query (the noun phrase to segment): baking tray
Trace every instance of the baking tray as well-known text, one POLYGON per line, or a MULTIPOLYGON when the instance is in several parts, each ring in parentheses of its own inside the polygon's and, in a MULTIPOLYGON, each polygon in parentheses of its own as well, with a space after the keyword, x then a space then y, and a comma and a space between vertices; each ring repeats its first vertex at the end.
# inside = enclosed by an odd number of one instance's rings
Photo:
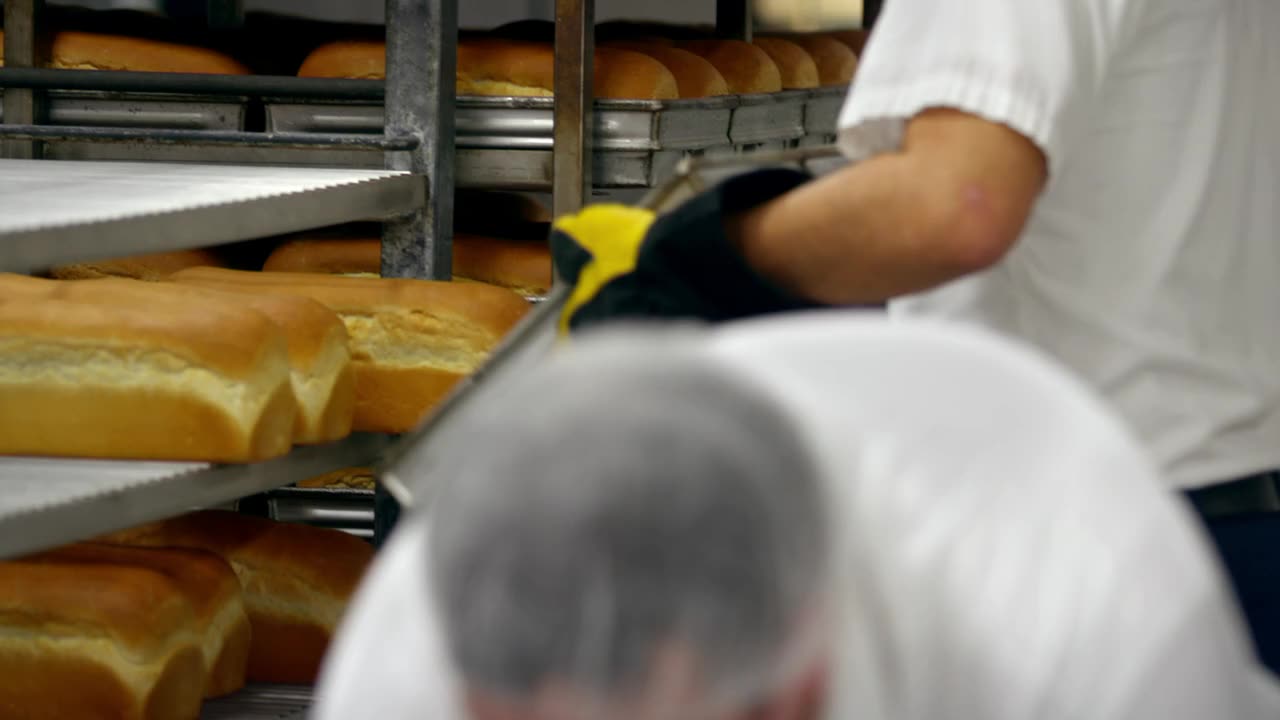
POLYGON ((767 143, 784 143, 797 141, 805 135, 805 108, 812 91, 795 90, 776 93, 746 95, 740 96, 738 106, 734 108, 730 122, 729 135, 731 143, 738 148, 752 148, 767 143))
MULTIPOLYGON (((650 101, 632 100, 602 100, 595 103, 593 146, 599 151, 650 151, 696 149, 727 144, 731 115, 738 101, 736 97, 720 97, 701 100, 650 101)), ((553 98, 462 97, 457 100, 455 119, 458 148, 511 149, 551 149, 553 145, 553 98)), ((379 133, 383 131, 383 109, 381 105, 362 103, 296 103, 271 99, 266 106, 268 130, 302 132, 379 133)))
MULTIPOLYGON (((684 155, 700 155, 710 149, 730 149, 729 125, 739 101, 736 95, 698 100, 651 101, 633 100, 600 100, 594 105, 593 185, 603 188, 648 188, 666 178, 684 155)), ((458 186, 540 191, 552 188, 553 106, 552 98, 459 97, 455 116, 458 166, 456 180, 458 186)), ((315 103, 276 98, 266 101, 267 129, 274 132, 329 132, 371 134, 383 131, 383 106, 358 102, 315 103)), ((303 151, 289 154, 296 163, 382 165, 381 154, 344 151, 303 151)))
MULTIPOLYGON (((82 126, 116 128, 243 131, 248 113, 248 99, 243 97, 217 97, 193 95, 68 91, 50 91, 48 98, 48 124, 59 126, 82 126)), ((103 143, 62 141, 47 144, 46 156, 50 159, 73 160, 134 160, 203 161, 208 155, 206 149, 180 146, 151 146, 141 143, 103 143)), ((0 123, 3 123, 3 110, 0 106, 0 123)))
POLYGON ((839 116, 848 94, 848 88, 844 86, 834 86, 814 89, 808 92, 808 96, 805 101, 803 125, 806 136, 816 136, 829 139, 836 135, 839 116))

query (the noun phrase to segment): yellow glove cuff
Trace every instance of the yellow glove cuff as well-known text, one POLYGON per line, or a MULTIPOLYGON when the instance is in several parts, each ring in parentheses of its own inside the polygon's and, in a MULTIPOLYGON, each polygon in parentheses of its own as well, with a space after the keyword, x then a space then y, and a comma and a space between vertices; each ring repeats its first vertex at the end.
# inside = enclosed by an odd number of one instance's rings
POLYGON ((570 320, 579 309, 593 299, 603 286, 616 278, 632 271, 636 264, 640 247, 656 216, 651 211, 620 205, 602 204, 591 206, 576 214, 563 217, 555 221, 552 230, 565 233, 592 256, 592 260, 583 267, 576 284, 560 316, 559 330, 562 335, 568 335, 570 320))

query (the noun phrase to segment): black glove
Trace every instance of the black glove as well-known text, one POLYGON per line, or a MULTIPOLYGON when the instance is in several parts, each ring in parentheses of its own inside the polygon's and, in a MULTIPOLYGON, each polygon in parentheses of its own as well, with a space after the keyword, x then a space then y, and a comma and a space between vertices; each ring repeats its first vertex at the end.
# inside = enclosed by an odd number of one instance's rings
POLYGON ((724 232, 725 218, 763 204, 804 184, 811 177, 795 170, 768 169, 737 176, 659 218, 647 211, 616 205, 597 205, 556 221, 551 238, 552 257, 562 278, 575 287, 560 322, 564 332, 612 320, 628 318, 678 318, 724 321, 771 313, 814 308, 820 305, 791 294, 753 270, 724 232))

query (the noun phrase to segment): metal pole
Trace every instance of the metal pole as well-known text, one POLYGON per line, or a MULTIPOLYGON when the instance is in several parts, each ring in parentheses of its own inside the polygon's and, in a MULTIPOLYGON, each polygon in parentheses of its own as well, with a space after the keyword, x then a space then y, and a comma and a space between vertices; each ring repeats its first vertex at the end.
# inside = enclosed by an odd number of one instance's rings
MULTIPOLYGON (((385 135, 389 138, 409 136, 420 140, 415 151, 386 153, 388 169, 408 170, 422 177, 427 187, 425 206, 407 216, 384 223, 381 262, 382 276, 446 280, 452 277, 452 235, 455 164, 455 82, 457 26, 457 0, 386 0, 386 44, 385 135)), ((381 484, 377 485, 374 500, 374 544, 381 546, 398 522, 400 506, 381 484)))
POLYGON ((592 152, 591 147, 593 129, 592 112, 593 100, 594 0, 556 0, 555 19, 555 79, 553 178, 553 199, 554 213, 557 217, 580 210, 589 200, 591 191, 592 152))
MULTIPOLYGON (((38 41, 38 26, 45 0, 7 0, 4 4, 4 64, 6 68, 30 68, 42 65, 48 50, 38 41)), ((41 122, 42 109, 39 94, 32 89, 6 89, 3 94, 4 122, 8 124, 32 125, 41 122)), ((42 144, 35 141, 11 140, 0 143, 0 156, 8 158, 31 159, 39 158, 42 153, 42 144)))
POLYGON ((716 30, 718 35, 724 38, 751 41, 753 37, 753 13, 752 0, 716 0, 716 30))
POLYGON ((385 135, 390 138, 409 136, 420 141, 415 151, 387 153, 387 167, 424 176, 427 187, 427 205, 418 212, 384 225, 381 272, 384 276, 447 280, 451 277, 451 251, 455 161, 454 130, 457 0, 386 0, 387 42, 387 68, 385 112, 385 135))
POLYGON ((871 28, 882 11, 883 4, 883 0, 864 0, 862 28, 871 28))

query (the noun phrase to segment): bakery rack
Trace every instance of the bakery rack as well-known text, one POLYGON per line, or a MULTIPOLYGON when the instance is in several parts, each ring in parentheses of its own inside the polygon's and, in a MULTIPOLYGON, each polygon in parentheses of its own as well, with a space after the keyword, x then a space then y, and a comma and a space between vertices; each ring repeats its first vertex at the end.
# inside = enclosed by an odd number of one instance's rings
MULTIPOLYGON (((433 200, 452 197, 455 184, 551 191, 555 215, 576 211, 601 187, 652 187, 688 155, 793 146, 824 130, 807 110, 833 101, 819 93, 781 99, 741 99, 699 103, 592 102, 594 0, 555 0, 555 98, 531 100, 455 99, 454 72, 458 0, 385 0, 388 75, 385 82, 255 76, 243 77, 41 69, 39 33, 45 0, 4 0, 5 50, 0 83, 0 271, 26 271, 114 256, 226 243, 358 220, 384 220, 382 274, 389 277, 446 278, 451 265, 452 203, 433 200), (246 115, 257 106, 270 124, 252 131, 246 115), (337 109, 333 123, 315 109, 337 109)), ((15 458, 0 458, 0 558, 10 557, 202 507, 222 505, 330 471, 418 450, 389 436, 361 434, 331 445, 303 448, 274 461, 240 466, 15 458)), ((363 528, 385 537, 399 508, 381 485, 370 510, 369 493, 297 493, 286 488, 266 501, 293 500, 302 521, 363 528)), ((204 718, 243 720, 303 717, 310 688, 257 687, 206 705, 204 718)), ((716 26, 723 36, 751 38, 751 0, 716 0, 716 26)), ((234 24, 240 16, 240 0, 206 0, 208 19, 234 24)), ((547 340, 545 320, 557 307, 555 295, 521 331, 547 340)), ((528 350, 529 342, 510 343, 504 353, 528 350)))

